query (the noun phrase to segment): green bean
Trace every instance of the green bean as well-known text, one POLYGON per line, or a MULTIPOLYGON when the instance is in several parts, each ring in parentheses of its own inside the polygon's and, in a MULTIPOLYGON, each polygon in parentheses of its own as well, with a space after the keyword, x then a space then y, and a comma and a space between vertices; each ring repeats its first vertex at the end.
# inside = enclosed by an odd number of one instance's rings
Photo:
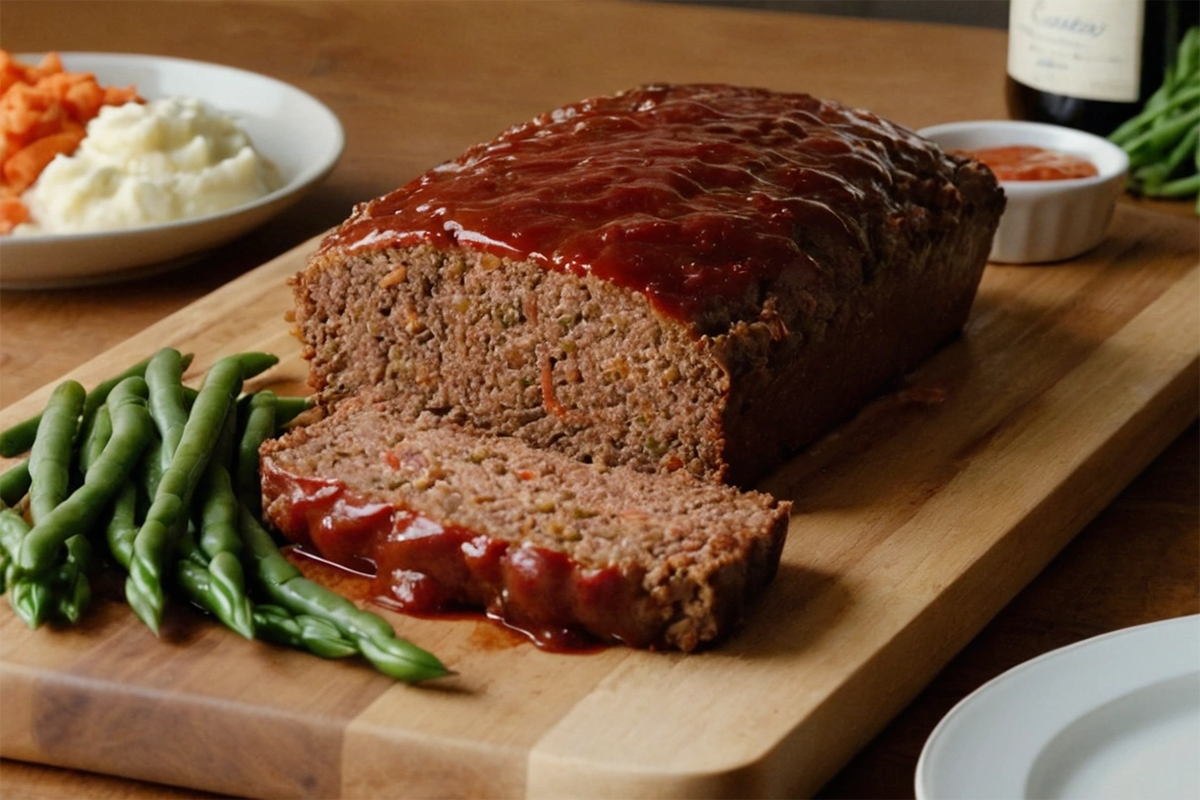
POLYGON ((1196 148, 1200 141, 1200 125, 1196 125, 1183 137, 1168 156, 1164 173, 1164 177, 1169 176, 1178 168, 1183 165, 1189 155, 1195 157, 1200 151, 1196 148))
MULTIPOLYGON (((41 417, 40 413, 0 432, 0 456, 12 457, 28 451, 32 446, 41 417)), ((142 377, 150 359, 145 359, 119 374, 100 383, 87 395, 81 415, 85 424, 105 401, 109 392, 124 378, 135 376, 142 377)), ((183 357, 185 367, 191 363, 193 356, 189 353, 183 357)))
POLYGON ((325 659, 339 659, 358 654, 358 648, 340 633, 337 627, 319 618, 308 615, 293 615, 281 606, 261 604, 254 607, 256 635, 263 640, 305 650, 325 659))
POLYGON ((30 456, 30 512, 35 525, 68 496, 73 445, 86 392, 77 381, 64 381, 52 392, 42 416, 30 456))
POLYGON ((17 557, 23 542, 29 531, 28 523, 19 515, 9 509, 0 510, 0 544, 11 556, 5 571, 5 582, 11 606, 18 616, 31 628, 36 629, 45 621, 54 604, 54 595, 51 584, 51 576, 42 575, 38 576, 21 575, 17 567, 17 557))
POLYGON ((177 494, 161 493, 152 502, 148 517, 136 534, 125 589, 126 598, 136 615, 157 635, 165 603, 163 580, 168 554, 173 546, 171 530, 180 516, 184 501, 177 494))
POLYGON ((279 363, 278 357, 272 354, 260 352, 245 352, 228 357, 237 361, 241 368, 242 379, 247 380, 264 372, 279 363))
POLYGON ((10 509, 0 509, 0 594, 6 592, 9 584, 15 576, 15 557, 25 533, 28 529, 27 523, 15 512, 10 509))
POLYGON ((127 480, 121 488, 113 502, 112 511, 105 530, 110 552, 120 566, 128 570, 132 558, 133 544, 137 531, 136 517, 137 499, 137 486, 133 480, 127 480))
POLYGON ((179 533, 176 544, 176 553, 179 558, 189 560, 207 570, 209 559, 200 548, 196 540, 194 527, 189 524, 179 533))
POLYGON ((247 638, 254 638, 252 607, 245 588, 245 577, 239 557, 243 547, 237 527, 236 500, 226 465, 232 457, 234 434, 236 426, 236 409, 228 413, 197 493, 200 538, 197 550, 201 561, 210 574, 209 592, 212 596, 211 611, 229 627, 247 638))
POLYGON ((112 435, 112 427, 111 414, 107 405, 98 408, 83 435, 83 442, 79 450, 79 463, 81 472, 85 474, 95 462, 112 435))
POLYGON ((53 586, 53 576, 45 575, 43 576, 21 576, 12 581, 8 589, 10 604, 17 616, 25 622, 29 628, 36 629, 46 620, 56 604, 53 586))
POLYGON ((1174 62, 1177 68, 1177 83, 1185 85, 1194 78, 1196 74, 1200 72, 1200 26, 1194 25, 1188 29, 1180 40, 1174 53, 1174 62))
POLYGON ((181 354, 176 350, 164 347, 152 357, 146 369, 146 381, 149 388, 149 410, 163 444, 161 455, 164 467, 169 463, 181 438, 189 416, 185 403, 182 380, 183 366, 181 354))
POLYGON ((30 486, 29 460, 27 458, 0 474, 0 501, 9 506, 15 506, 28 491, 30 486))
POLYGON ((181 583, 189 600, 210 614, 214 614, 213 603, 211 595, 211 576, 206 567, 189 557, 183 556, 176 563, 177 576, 181 583))
MULTIPOLYGON (((276 414, 276 430, 273 435, 282 432, 286 426, 303 413, 315 407, 314 397, 281 396, 276 394, 275 398, 276 414)), ((244 420, 250 403, 253 398, 264 391, 269 391, 264 389, 257 392, 243 394, 239 399, 239 417, 244 420)))
MULTIPOLYGON (((350 636, 365 659, 380 672, 394 679, 412 683, 454 675, 454 673, 429 653, 404 640, 394 637, 389 638, 373 637, 363 633, 355 634, 351 633, 350 636)), ((350 607, 358 610, 351 602, 350 607)), ((369 613, 360 611, 360 615, 369 613)))
MULTIPOLYGON (((1157 118, 1157 112, 1167 103, 1170 96, 1170 91, 1173 83, 1168 79, 1148 98, 1144 105, 1142 113, 1148 118, 1144 120, 1144 124, 1152 123, 1157 118)), ((1128 139, 1131 132, 1127 131, 1123 133, 1123 138, 1128 139)))
POLYGON ((211 576, 214 595, 220 602, 218 617, 229 627, 246 638, 254 638, 254 627, 251 602, 245 591, 245 577, 241 561, 231 552, 219 552, 209 562, 208 571, 211 576))
POLYGON ((1156 196, 1159 189, 1190 155, 1196 152, 1197 145, 1200 140, 1200 126, 1193 126, 1185 136, 1181 138, 1165 159, 1143 166, 1133 172, 1133 178, 1140 184, 1142 193, 1148 196, 1156 196))
POLYGON ((41 419, 41 414, 21 421, 6 429, 0 433, 0 456, 11 457, 27 452, 30 448, 35 438, 37 429, 41 419))
POLYGON ((239 499, 256 515, 261 512, 261 487, 259 481, 259 447, 276 433, 276 396, 272 391, 265 390, 252 396, 248 406, 245 426, 238 444, 237 462, 235 471, 236 491, 239 499))
POLYGON ((235 401, 242 382, 243 366, 237 356, 220 359, 209 371, 193 407, 174 455, 159 484, 146 517, 134 541, 134 552, 126 584, 126 597, 135 613, 157 634, 165 604, 162 576, 174 551, 174 543, 180 524, 186 524, 187 507, 211 456, 226 419, 235 401))
POLYGON ((1187 197, 1200 190, 1200 174, 1194 174, 1190 176, 1165 183, 1159 186, 1154 196, 1166 198, 1178 198, 1187 197))
POLYGON ((191 601, 215 616, 228 627, 246 638, 255 638, 255 623, 251 602, 242 591, 231 604, 229 592, 221 588, 221 582, 229 579, 225 571, 232 570, 241 576, 241 566, 237 559, 228 553, 222 553, 213 561, 219 565, 215 570, 212 564, 205 568, 189 558, 179 558, 176 563, 176 577, 191 601))
POLYGON ((19 559, 19 569, 29 573, 38 573, 50 569, 59 557, 62 544, 73 534, 87 531, 126 482, 152 434, 152 425, 145 402, 146 384, 142 378, 132 377, 124 380, 113 389, 108 402, 113 430, 112 436, 86 475, 83 485, 38 521, 35 516, 35 524, 22 543, 19 559))
POLYGON ((237 525, 236 501, 228 471, 224 465, 214 461, 209 466, 197 496, 200 510, 200 547, 209 558, 215 557, 217 553, 228 552, 238 556, 242 550, 242 544, 237 525))
MULTIPOLYGON (((92 562, 92 547, 85 534, 77 533, 66 540, 64 544, 67 553, 65 562, 60 566, 52 584, 57 598, 56 608, 60 617, 73 624, 79 620, 91 599, 91 589, 87 573, 92 562)), ((99 407, 86 426, 79 451, 80 471, 86 476, 100 458, 104 448, 112 437, 113 430, 110 407, 106 404, 99 407)), ((116 395, 113 402, 120 402, 121 389, 114 389, 110 396, 116 395)))
POLYGON ((276 401, 276 421, 277 431, 282 429, 300 415, 314 407, 313 399, 308 397, 277 396, 276 401))
POLYGON ((1172 146, 1177 137, 1184 135, 1189 128, 1200 122, 1200 108, 1195 108, 1139 135, 1124 146, 1130 157, 1131 166, 1140 166, 1145 163, 1150 163, 1157 157, 1157 153, 1172 146))
POLYGON ((162 440, 155 435, 151 440, 141 461, 138 466, 137 473, 141 499, 145 501, 140 513, 144 515, 149 503, 155 497, 165 469, 161 455, 163 446, 162 440))
MULTIPOLYGON (((139 362, 123 372, 108 379, 97 385, 89 394, 83 410, 83 416, 86 423, 99 407, 105 403, 110 392, 125 379, 131 377, 144 378, 150 358, 139 362)), ((189 353, 182 356, 182 365, 185 370, 191 363, 194 355, 189 353)))
POLYGON ((1169 100, 1164 99, 1162 103, 1146 110, 1122 124, 1107 138, 1115 144, 1122 145, 1132 141, 1145 130, 1157 122, 1165 119, 1170 112, 1200 98, 1200 87, 1193 87, 1176 95, 1169 100))
POLYGON ((232 482, 232 472, 234 468, 239 426, 241 419, 244 415, 240 402, 235 402, 231 407, 213 450, 212 460, 224 466, 229 473, 232 482))
POLYGON ((200 546, 207 558, 214 558, 218 552, 230 552, 240 557, 243 547, 237 526, 236 503, 232 477, 236 456, 237 430, 242 412, 240 404, 234 401, 227 416, 199 489, 198 509, 201 535, 200 546))
POLYGON ((176 578, 189 600, 207 612, 216 616, 215 603, 212 596, 211 577, 206 567, 202 566, 189 558, 179 558, 176 564, 176 578))
MULTIPOLYGON (((66 381, 54 390, 41 417, 29 460, 30 484, 29 491, 30 513, 35 522, 48 516, 68 496, 73 443, 77 430, 79 413, 86 393, 78 382, 66 381)), ((30 628, 36 628, 47 618, 54 601, 51 575, 27 575, 20 565, 20 555, 31 529, 22 518, 18 527, 15 516, 11 522, 14 537, 19 530, 20 540, 10 547, 11 558, 7 570, 6 582, 12 607, 17 614, 30 628)))
POLYGON ((243 505, 239 510, 240 528, 263 590, 276 603, 294 614, 314 616, 333 624, 347 638, 351 640, 363 655, 377 670, 397 680, 417 682, 452 674, 435 656, 396 636, 389 623, 377 615, 361 610, 349 600, 307 579, 282 556, 269 535, 243 505))
POLYGON ((15 558, 19 551, 24 537, 29 529, 29 525, 21 516, 11 509, 0 509, 0 548, 9 554, 14 559, 14 563, 10 566, 10 572, 15 569, 15 558))
POLYGON ((91 598, 90 582, 86 576, 92 562, 92 549, 87 537, 82 534, 77 534, 67 539, 65 543, 67 554, 66 562, 60 566, 52 583, 57 597, 56 610, 68 623, 74 624, 80 619, 91 598))
MULTIPOLYGON (((44 574, 20 576, 16 585, 29 581, 40 584, 25 593, 29 601, 53 606, 61 616, 71 622, 78 620, 90 599, 91 593, 87 573, 91 559, 91 545, 80 531, 86 530, 108 503, 108 497, 125 484, 130 462, 137 459, 136 442, 150 436, 149 422, 140 393, 145 391, 140 378, 133 378, 112 389, 108 394, 113 410, 106 405, 97 410, 81 447, 80 460, 85 473, 84 484, 29 532, 22 546, 22 551, 44 549, 44 560, 33 570, 44 574), (139 433, 136 418, 130 431, 128 403, 142 406, 142 425, 139 433), (118 417, 118 441, 113 442, 112 414, 114 410, 118 417), (134 438, 134 452, 122 453, 131 431, 134 438), (55 570, 50 569, 59 560, 58 541, 64 545, 65 558, 55 570)), ((27 614, 35 624, 45 617, 45 611, 27 614)), ((119 506, 113 505, 113 514, 117 515, 119 506)), ((28 565, 21 569, 28 573, 28 565)))

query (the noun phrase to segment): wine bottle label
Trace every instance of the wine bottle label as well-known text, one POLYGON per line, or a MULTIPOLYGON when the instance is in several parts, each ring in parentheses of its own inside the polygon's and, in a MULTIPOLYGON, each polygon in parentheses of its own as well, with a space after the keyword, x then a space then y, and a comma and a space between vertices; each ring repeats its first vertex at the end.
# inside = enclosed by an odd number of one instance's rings
POLYGON ((1043 92, 1085 99, 1118 102, 1136 102, 1139 91, 1144 5, 1140 0, 1010 0, 1008 72, 1014 80, 1043 92))

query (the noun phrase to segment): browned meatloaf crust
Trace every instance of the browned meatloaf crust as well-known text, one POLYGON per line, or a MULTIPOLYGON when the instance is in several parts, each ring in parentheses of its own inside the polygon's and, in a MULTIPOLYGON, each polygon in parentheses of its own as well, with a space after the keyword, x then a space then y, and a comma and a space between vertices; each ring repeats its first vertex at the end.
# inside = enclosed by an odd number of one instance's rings
POLYGON ((582 463, 555 451, 533 449, 516 438, 473 434, 436 419, 429 424, 403 422, 387 409, 349 401, 332 416, 263 446, 264 515, 291 539, 311 545, 329 559, 352 566, 363 558, 376 568, 376 588, 403 610, 427 612, 464 606, 486 609, 510 624, 546 637, 572 629, 639 647, 691 649, 722 637, 741 621, 747 601, 767 584, 777 569, 790 504, 679 472, 664 476, 582 463))
POLYGON ((294 280, 296 326, 310 364, 310 381, 326 402, 362 392, 395 399, 398 412, 412 419, 424 411, 591 461, 665 472, 681 468, 745 486, 836 424, 959 331, 972 303, 1004 200, 991 172, 868 112, 803 95, 717 85, 650 86, 559 108, 475 147, 387 196, 360 205, 294 280))

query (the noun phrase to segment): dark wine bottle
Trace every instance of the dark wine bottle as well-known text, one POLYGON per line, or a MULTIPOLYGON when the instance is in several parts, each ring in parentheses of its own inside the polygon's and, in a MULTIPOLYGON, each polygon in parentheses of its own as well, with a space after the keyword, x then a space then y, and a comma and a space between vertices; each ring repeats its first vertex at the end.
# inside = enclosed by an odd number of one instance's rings
POLYGON ((1177 46, 1184 32, 1200 18, 1200 5, 1194 0, 1011 0, 1006 98, 1011 118, 1052 123, 1106 135, 1140 111, 1147 98, 1163 83, 1165 65, 1174 63, 1177 46))

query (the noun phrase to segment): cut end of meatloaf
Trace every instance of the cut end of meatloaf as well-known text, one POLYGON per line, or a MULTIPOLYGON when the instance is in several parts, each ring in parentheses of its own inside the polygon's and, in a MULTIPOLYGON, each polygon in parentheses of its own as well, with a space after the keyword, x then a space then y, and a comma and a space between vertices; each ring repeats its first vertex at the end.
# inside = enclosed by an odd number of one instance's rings
POLYGON ((745 492, 679 472, 667 476, 586 464, 557 452, 536 449, 515 438, 479 435, 431 418, 405 423, 387 404, 347 401, 330 417, 263 446, 262 467, 265 517, 289 539, 312 547, 326 559, 353 566, 368 561, 376 567, 375 588, 401 609, 421 613, 460 608, 480 608, 518 628, 544 634, 566 630, 637 647, 690 651, 723 637, 741 623, 748 601, 765 587, 776 572, 791 506, 758 492, 745 492))
POLYGON ((411 420, 427 412, 498 435, 518 435, 532 446, 554 448, 579 460, 607 465, 627 464, 646 472, 685 469, 693 474, 719 476, 723 471, 720 407, 729 387, 728 374, 714 358, 711 345, 655 313, 645 298, 601 280, 548 271, 533 262, 509 260, 465 248, 442 250, 421 244, 410 248, 333 257, 310 267, 297 314, 311 364, 310 379, 327 404, 358 393, 369 399, 390 399, 395 412, 411 420))

